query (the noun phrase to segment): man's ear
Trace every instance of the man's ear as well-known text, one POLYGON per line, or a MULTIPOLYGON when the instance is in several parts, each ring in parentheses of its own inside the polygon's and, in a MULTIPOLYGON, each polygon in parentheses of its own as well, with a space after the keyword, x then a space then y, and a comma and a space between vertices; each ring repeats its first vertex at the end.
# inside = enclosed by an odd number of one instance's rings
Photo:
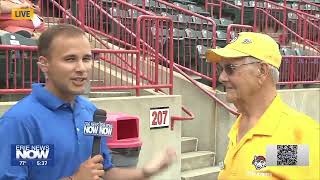
POLYGON ((47 75, 48 69, 48 59, 46 57, 42 56, 41 55, 38 59, 38 62, 37 63, 42 72, 46 75, 47 75))
POLYGON ((269 65, 265 63, 260 63, 258 71, 259 83, 261 85, 262 85, 264 81, 268 78, 270 72, 269 67, 269 65))
POLYGON ((258 70, 259 76, 262 77, 262 76, 265 77, 269 74, 270 70, 268 69, 270 69, 268 64, 264 63, 261 63, 258 70))

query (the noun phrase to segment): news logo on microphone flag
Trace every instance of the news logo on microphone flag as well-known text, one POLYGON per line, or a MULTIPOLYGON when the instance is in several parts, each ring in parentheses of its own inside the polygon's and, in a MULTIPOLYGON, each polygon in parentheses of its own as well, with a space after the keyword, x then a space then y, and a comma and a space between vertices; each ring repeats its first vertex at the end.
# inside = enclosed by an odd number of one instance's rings
POLYGON ((113 128, 112 124, 97 122, 89 121, 85 121, 84 124, 84 135, 91 136, 101 136, 112 137, 113 128))

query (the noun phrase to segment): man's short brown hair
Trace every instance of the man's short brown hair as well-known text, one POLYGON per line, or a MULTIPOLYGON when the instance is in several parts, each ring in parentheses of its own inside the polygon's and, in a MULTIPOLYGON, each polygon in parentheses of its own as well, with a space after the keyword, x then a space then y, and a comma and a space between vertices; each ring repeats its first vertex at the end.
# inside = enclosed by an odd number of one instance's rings
POLYGON ((50 27, 45 31, 41 34, 38 40, 38 47, 39 55, 42 56, 49 57, 50 55, 50 47, 54 39, 55 39, 61 36, 71 37, 84 36, 85 36, 85 32, 81 29, 73 25, 69 24, 62 24, 58 25, 55 25, 50 27))

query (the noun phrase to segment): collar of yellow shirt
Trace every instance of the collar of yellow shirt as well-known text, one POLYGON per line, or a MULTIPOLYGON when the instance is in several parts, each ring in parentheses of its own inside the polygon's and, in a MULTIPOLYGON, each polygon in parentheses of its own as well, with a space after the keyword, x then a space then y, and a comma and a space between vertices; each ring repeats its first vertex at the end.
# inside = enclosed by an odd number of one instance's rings
MULTIPOLYGON (((254 135, 259 135, 272 136, 278 125, 280 120, 281 113, 280 109, 282 109, 285 105, 282 101, 279 95, 277 95, 274 99, 271 104, 263 114, 260 118, 256 125, 252 129, 248 131, 249 134, 244 135, 249 138, 253 136, 254 135)), ((236 141, 239 127, 240 120, 242 115, 240 115, 235 122, 229 132, 228 136, 232 143, 236 145, 236 141)))

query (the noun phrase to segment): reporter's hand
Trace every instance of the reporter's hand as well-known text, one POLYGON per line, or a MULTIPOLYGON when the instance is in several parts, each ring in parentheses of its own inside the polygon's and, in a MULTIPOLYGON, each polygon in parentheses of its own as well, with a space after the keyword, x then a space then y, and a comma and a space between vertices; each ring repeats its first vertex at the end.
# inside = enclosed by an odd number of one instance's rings
POLYGON ((101 179, 99 178, 104 176, 103 163, 102 165, 103 159, 102 155, 97 155, 92 158, 89 159, 81 164, 79 169, 73 176, 73 180, 99 180, 101 179))
POLYGON ((176 152, 174 149, 168 148, 162 155, 157 158, 154 159, 144 166, 142 170, 143 170, 143 172, 146 177, 147 178, 156 174, 162 171, 170 166, 177 157, 176 156, 176 152))

